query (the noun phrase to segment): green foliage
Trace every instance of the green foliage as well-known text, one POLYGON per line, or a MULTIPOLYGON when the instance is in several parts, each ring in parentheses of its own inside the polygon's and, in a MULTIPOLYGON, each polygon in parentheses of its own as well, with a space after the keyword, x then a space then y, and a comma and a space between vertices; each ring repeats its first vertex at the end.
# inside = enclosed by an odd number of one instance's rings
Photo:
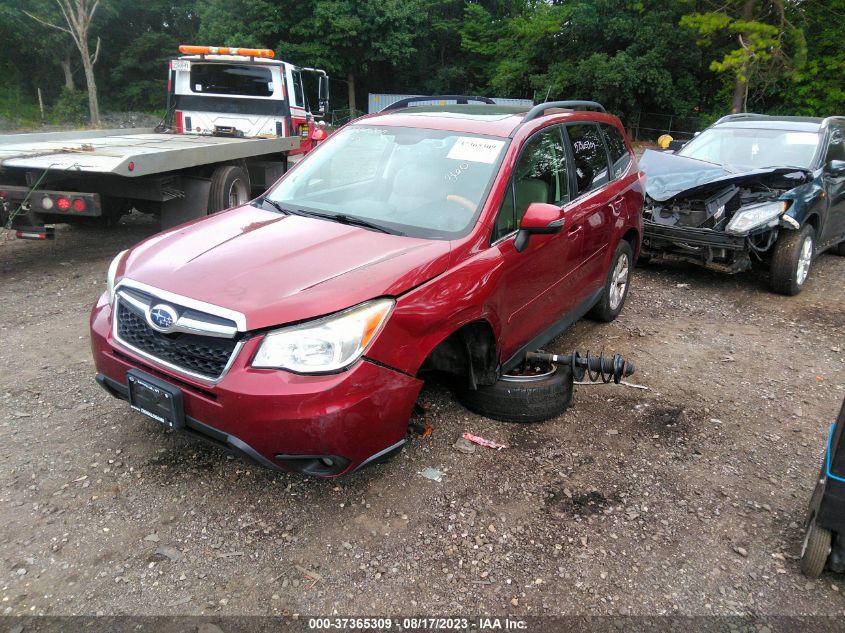
POLYGON ((753 63, 760 63, 768 61, 779 51, 780 45, 779 36, 781 32, 777 26, 752 20, 734 19, 722 12, 711 12, 707 13, 695 13, 683 16, 680 25, 697 30, 701 37, 698 42, 701 46, 712 44, 714 37, 735 37, 742 41, 740 46, 725 53, 721 60, 713 60, 710 64, 710 69, 718 73, 731 72, 744 81, 748 80, 749 67, 753 63))
MULTIPOLYGON (((101 53, 95 70, 103 109, 155 111, 165 107, 166 60, 177 55, 178 43, 270 47, 281 58, 300 65, 326 68, 332 77, 332 109, 346 107, 348 81, 352 79, 359 104, 367 92, 462 93, 531 98, 596 99, 631 124, 652 112, 686 118, 697 112, 722 115, 730 106, 737 80, 748 80, 748 108, 765 112, 823 115, 845 111, 845 0, 459 0, 122 0, 104 0, 93 23, 92 42, 101 37, 101 53)), ((5 87, 0 99, 0 116, 24 126, 40 122, 36 93, 40 87, 45 104, 55 104, 50 115, 79 121, 77 108, 85 93, 63 93, 62 59, 71 59, 76 87, 85 86, 76 51, 68 35, 43 26, 22 14, 24 9, 52 19, 57 17, 54 0, 0 0, 0 65, 5 87)))
POLYGON ((89 114, 87 92, 73 89, 63 88, 59 98, 50 111, 50 118, 53 123, 77 126, 81 126, 87 121, 89 114))
POLYGON ((845 0, 827 0, 826 3, 801 3, 800 10, 793 6, 790 21, 798 24, 807 36, 805 43, 806 49, 805 62, 802 68, 782 92, 782 109, 791 113, 813 116, 826 116, 832 114, 845 114, 845 49, 841 46, 845 37, 845 0))
POLYGON ((167 79, 167 62, 173 55, 170 51, 177 50, 178 42, 174 36, 164 33, 146 32, 130 43, 120 54, 118 61, 111 74, 112 81, 119 87, 116 97, 129 109, 144 111, 155 111, 161 107, 163 97, 166 93, 167 79))

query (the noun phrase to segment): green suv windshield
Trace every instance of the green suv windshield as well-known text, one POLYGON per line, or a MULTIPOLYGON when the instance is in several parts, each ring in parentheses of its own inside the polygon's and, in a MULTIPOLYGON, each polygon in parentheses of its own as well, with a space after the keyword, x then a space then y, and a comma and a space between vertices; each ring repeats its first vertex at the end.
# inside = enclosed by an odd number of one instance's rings
POLYGON ((732 171, 746 171, 767 167, 791 167, 810 168, 819 143, 819 134, 814 132, 774 129, 725 127, 715 127, 705 131, 685 145, 682 149, 678 151, 678 155, 697 159, 725 166, 732 171))
POLYGON ((293 212, 302 211, 333 217, 357 218, 409 236, 445 239, 460 236, 472 226, 483 204, 507 144, 507 139, 427 129, 352 125, 336 133, 317 151, 268 192, 266 198, 293 212))

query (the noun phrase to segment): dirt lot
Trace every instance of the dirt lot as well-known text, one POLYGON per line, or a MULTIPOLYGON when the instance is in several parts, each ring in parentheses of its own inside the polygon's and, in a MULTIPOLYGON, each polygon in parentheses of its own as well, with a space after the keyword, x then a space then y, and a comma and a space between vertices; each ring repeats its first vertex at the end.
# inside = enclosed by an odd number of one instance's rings
POLYGON ((151 222, 132 217, 112 231, 64 228, 52 244, 0 240, 0 302, 6 315, 0 326, 0 481, 0 614, 93 614, 375 614, 845 614, 845 578, 828 575, 810 582, 797 571, 803 516, 823 452, 826 430, 845 394, 845 257, 821 256, 802 295, 791 299, 768 293, 759 274, 729 278, 685 267, 639 269, 623 316, 610 326, 582 321, 549 348, 621 351, 638 365, 633 381, 650 389, 578 385, 573 408, 557 420, 529 426, 493 422, 467 412, 441 387, 428 387, 422 397, 435 433, 426 440, 415 436, 396 461, 329 482, 269 472, 157 427, 96 386, 87 333, 88 310, 104 287, 105 270, 113 254, 156 230, 151 222), (465 430, 511 445, 501 453, 480 447, 471 455, 451 447, 465 430), (417 474, 427 466, 446 471, 439 484, 417 474))

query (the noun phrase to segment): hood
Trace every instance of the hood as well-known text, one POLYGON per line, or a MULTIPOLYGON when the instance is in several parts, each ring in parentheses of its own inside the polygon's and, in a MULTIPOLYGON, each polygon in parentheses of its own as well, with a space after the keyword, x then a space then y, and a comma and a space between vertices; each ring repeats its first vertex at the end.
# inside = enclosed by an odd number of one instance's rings
POLYGON ((771 167, 736 173, 716 164, 665 152, 646 150, 639 161, 640 169, 646 173, 646 192, 649 198, 658 202, 664 202, 674 198, 682 198, 698 196, 710 189, 720 188, 730 184, 739 185, 746 182, 771 182, 772 188, 791 189, 807 181, 810 171, 795 167, 771 167))
POLYGON ((126 261, 123 277, 194 299, 240 312, 246 316, 247 328, 253 330, 307 319, 331 313, 379 296, 398 295, 442 273, 448 265, 450 242, 391 235, 319 219, 275 213, 250 206, 244 206, 187 224, 154 236, 132 249, 126 261))

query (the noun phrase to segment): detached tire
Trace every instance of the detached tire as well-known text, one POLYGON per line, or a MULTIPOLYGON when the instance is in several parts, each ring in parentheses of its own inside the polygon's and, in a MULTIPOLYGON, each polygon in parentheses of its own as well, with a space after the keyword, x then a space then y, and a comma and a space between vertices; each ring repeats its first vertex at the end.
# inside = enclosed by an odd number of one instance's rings
POLYGON ((770 285, 772 290, 779 294, 790 296, 797 295, 802 289, 809 274, 814 255, 815 239, 815 232, 812 226, 807 224, 797 231, 786 231, 781 233, 775 245, 771 261, 770 274, 770 285))
POLYGON ((249 177, 245 170, 240 167, 231 165, 225 165, 216 168, 212 175, 209 194, 208 209, 209 214, 240 205, 249 201, 251 196, 251 186, 249 177))
POLYGON ((623 239, 617 246, 608 271, 602 295, 599 301, 590 311, 587 315, 592 319, 603 322, 611 322, 618 316, 624 305, 628 293, 633 265, 633 252, 630 244, 623 239))
POLYGON ((829 530, 819 527, 816 523, 814 516, 808 523, 805 537, 802 548, 800 564, 800 568, 803 574, 812 578, 816 578, 820 576, 824 569, 831 550, 832 534, 829 530))
POLYGON ((549 373, 531 377, 515 376, 504 376, 491 386, 480 386, 475 390, 460 388, 456 394, 457 398, 467 409, 484 416, 500 421, 525 423, 538 422, 556 417, 564 412, 571 402, 573 387, 573 380, 570 367, 553 366, 549 373))

